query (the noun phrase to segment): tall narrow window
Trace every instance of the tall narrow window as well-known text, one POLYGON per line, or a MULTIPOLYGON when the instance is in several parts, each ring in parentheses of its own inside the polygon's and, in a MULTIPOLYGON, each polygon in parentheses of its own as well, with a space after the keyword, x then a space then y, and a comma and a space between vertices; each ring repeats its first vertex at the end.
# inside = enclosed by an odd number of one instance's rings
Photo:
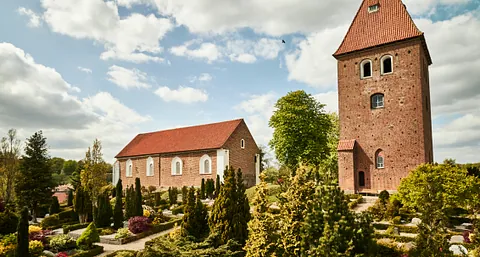
POLYGON ((205 173, 210 173, 210 162, 208 159, 204 161, 204 169, 205 173))
POLYGON ((241 139, 241 148, 244 149, 245 147, 245 140, 243 139, 241 139))
POLYGON ((369 60, 365 60, 361 62, 361 78, 363 79, 372 77, 372 62, 369 60))
POLYGON ((384 95, 379 93, 380 94, 374 94, 371 98, 371 108, 374 109, 384 108, 384 95))
POLYGON ((210 157, 207 153, 200 158, 199 169, 200 167, 200 174, 211 174, 212 169, 211 166, 212 162, 210 157))
POLYGON ((127 160, 126 165, 127 166, 126 171, 126 177, 132 177, 133 175, 133 165, 131 160, 129 160, 131 159, 127 160))
POLYGON ((365 173, 362 171, 360 171, 359 174, 359 185, 360 187, 364 187, 365 185, 365 173))
POLYGON ((387 74, 389 74, 393 72, 393 64, 392 60, 393 60, 392 56, 388 55, 383 57, 382 56, 381 63, 381 73, 382 75, 387 74))
POLYGON ((178 157, 176 157, 172 159, 171 167, 171 171, 172 175, 182 175, 183 167, 183 163, 181 159, 178 157))
POLYGON ((176 165, 175 168, 175 174, 178 175, 182 172, 180 172, 181 168, 181 164, 178 160, 175 164, 176 165))
POLYGON ((149 157, 147 160, 146 165, 147 169, 146 170, 146 175, 149 176, 154 176, 154 162, 152 157, 149 157))
POLYGON ((376 153, 376 168, 379 169, 383 169, 385 167, 384 164, 384 155, 382 150, 378 150, 376 153))

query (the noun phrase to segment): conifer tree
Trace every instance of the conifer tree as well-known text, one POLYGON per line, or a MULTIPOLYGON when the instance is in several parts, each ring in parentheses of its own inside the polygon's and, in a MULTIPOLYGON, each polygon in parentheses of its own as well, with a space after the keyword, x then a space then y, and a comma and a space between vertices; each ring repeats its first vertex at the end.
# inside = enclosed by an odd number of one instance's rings
POLYGON ((185 205, 186 205, 188 196, 188 187, 184 186, 182 188, 182 204, 185 205))
POLYGON ((188 191, 186 199, 186 203, 184 206, 184 214, 182 222, 182 225, 183 231, 186 235, 190 235, 195 236, 197 231, 196 230, 197 226, 195 218, 195 191, 193 187, 188 190, 188 191))
POLYGON ((244 245, 248 237, 248 223, 251 218, 249 201, 245 193, 246 190, 241 169, 238 169, 236 173, 236 198, 235 196, 237 210, 235 211, 234 218, 236 226, 235 227, 235 238, 240 244, 244 245))
POLYGON ((215 198, 218 197, 219 193, 220 193, 221 183, 220 177, 218 174, 217 177, 215 187, 215 198))
POLYGON ((28 229, 29 225, 28 218, 28 211, 27 207, 24 207, 21 211, 21 213, 17 229, 17 237, 16 256, 18 257, 29 256, 29 236, 28 229))
POLYGON ((206 207, 202 202, 200 197, 200 193, 197 191, 196 197, 195 210, 195 216, 196 222, 198 226, 197 227, 198 235, 197 233, 196 237, 199 238, 204 235, 208 234, 209 229, 208 222, 208 211, 206 207))
POLYGON ((206 199, 206 191, 205 180, 203 177, 201 181, 201 186, 200 193, 201 199, 206 199))
POLYGON ((88 215, 91 214, 92 210, 92 205, 90 200, 90 196, 89 196, 87 191, 85 191, 83 187, 79 186, 77 189, 75 196, 74 203, 74 208, 75 212, 79 215, 79 219, 80 223, 86 223, 88 219, 88 215))
POLYGON ((213 179, 208 179, 206 182, 206 196, 210 199, 214 198, 213 197, 214 192, 215 188, 213 187, 215 187, 215 183, 213 179))
POLYGON ((177 204, 178 196, 178 192, 176 187, 169 187, 168 192, 169 201, 170 205, 172 205, 177 204))
POLYGON ((52 215, 50 214, 55 214, 59 212, 60 210, 60 205, 58 201, 58 198, 55 196, 53 196, 52 199, 51 204, 49 208, 49 214, 52 215))
POLYGON ((125 213, 125 218, 128 220, 130 218, 135 216, 135 201, 134 196, 133 185, 131 186, 127 186, 126 191, 125 213))
POLYGON ((70 189, 68 193, 67 207, 68 206, 73 206, 74 195, 72 190, 70 189))
POLYGON ((136 178, 135 181, 135 216, 143 216, 143 210, 142 203, 143 205, 141 189, 140 178, 136 178))
POLYGON ((113 216, 114 222, 114 229, 118 229, 123 227, 123 220, 122 201, 122 181, 123 180, 119 179, 116 186, 115 190, 116 192, 115 199, 115 204, 113 216))
POLYGON ((270 205, 267 200, 268 193, 267 184, 264 180, 264 176, 262 176, 262 182, 256 186, 256 192, 253 201, 253 214, 251 219, 248 224, 248 239, 244 248, 246 252, 246 257, 261 257, 274 256, 278 251, 277 242, 279 238, 277 232, 279 225, 273 214, 269 213, 268 209, 270 205))
POLYGON ((109 227, 111 223, 112 213, 111 204, 110 206, 109 199, 109 194, 105 192, 104 193, 99 195, 98 197, 97 204, 97 209, 96 213, 95 222, 96 227, 100 228, 109 227))

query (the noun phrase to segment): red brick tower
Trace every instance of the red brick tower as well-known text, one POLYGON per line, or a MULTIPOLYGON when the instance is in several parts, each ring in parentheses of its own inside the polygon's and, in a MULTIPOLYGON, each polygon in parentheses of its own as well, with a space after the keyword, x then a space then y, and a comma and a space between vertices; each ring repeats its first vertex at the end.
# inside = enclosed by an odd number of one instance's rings
POLYGON ((364 0, 342 43, 334 55, 338 62, 338 80, 340 131, 340 142, 338 147, 339 161, 339 179, 340 187, 349 193, 377 193, 383 190, 395 191, 404 177, 419 164, 433 162, 433 156, 429 80, 429 67, 432 63, 423 33, 416 27, 401 0, 364 0))

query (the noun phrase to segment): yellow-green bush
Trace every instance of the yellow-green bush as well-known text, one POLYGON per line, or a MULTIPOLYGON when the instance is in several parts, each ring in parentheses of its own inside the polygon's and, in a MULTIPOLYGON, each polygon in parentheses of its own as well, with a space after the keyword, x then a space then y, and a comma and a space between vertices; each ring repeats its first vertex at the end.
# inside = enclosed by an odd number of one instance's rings
POLYGON ((38 256, 43 252, 44 246, 43 248, 43 243, 40 241, 34 240, 29 242, 29 252, 31 256, 38 256))

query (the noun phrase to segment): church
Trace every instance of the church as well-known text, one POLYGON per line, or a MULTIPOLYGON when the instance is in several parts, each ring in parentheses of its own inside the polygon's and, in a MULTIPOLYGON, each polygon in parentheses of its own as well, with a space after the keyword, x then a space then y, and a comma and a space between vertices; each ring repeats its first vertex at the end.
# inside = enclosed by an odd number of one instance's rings
POLYGON ((384 189, 395 193, 402 179, 420 164, 433 162, 433 152, 429 76, 429 67, 432 63, 424 34, 418 29, 401 0, 363 0, 361 5, 347 33, 338 49, 333 55, 337 59, 340 130, 340 141, 338 147, 339 185, 346 193, 366 193, 377 194, 384 189))

